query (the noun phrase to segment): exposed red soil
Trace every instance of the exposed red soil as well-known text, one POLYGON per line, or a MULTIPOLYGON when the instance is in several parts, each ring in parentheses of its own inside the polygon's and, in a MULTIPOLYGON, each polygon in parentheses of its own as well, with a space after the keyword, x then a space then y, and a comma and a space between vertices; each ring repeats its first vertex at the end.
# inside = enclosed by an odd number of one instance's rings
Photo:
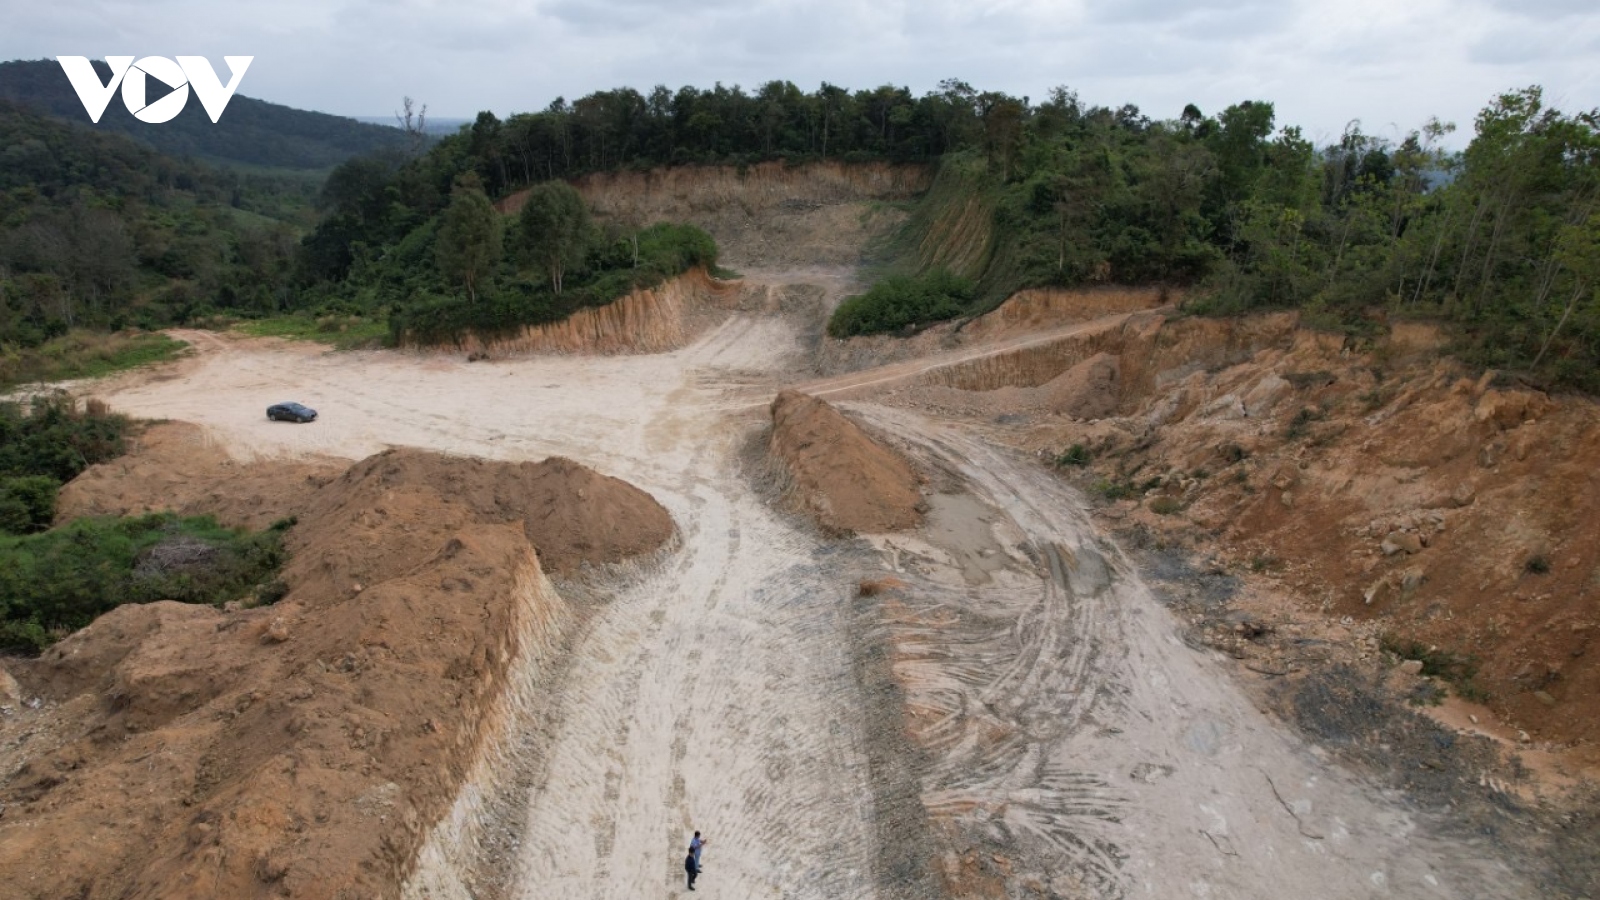
POLYGON ((789 501, 827 530, 836 532, 879 533, 915 527, 921 522, 922 499, 917 475, 900 455, 868 436, 860 427, 824 401, 792 391, 782 391, 770 406, 773 425, 769 446, 770 458, 783 476, 789 501))
MULTIPOLYGON (((0 881, 18 898, 185 898, 306 896, 340 898, 395 896, 428 829, 444 815, 477 756, 512 661, 538 654, 572 618, 539 566, 561 573, 655 551, 673 534, 667 513, 639 490, 563 459, 509 465, 396 449, 359 463, 300 503, 284 495, 271 499, 300 520, 290 533, 289 595, 272 607, 222 610, 171 603, 120 607, 33 660, 8 661, 23 697, 42 699, 39 709, 12 708, 0 759, 0 881)), ((162 486, 124 483, 164 457, 183 469, 188 444, 157 439, 126 463, 112 462, 79 488, 79 508, 94 508, 91 485, 105 485, 128 510, 154 502, 162 486)), ((258 477, 298 475, 297 465, 256 464, 258 477)), ((203 491, 189 509, 237 518, 225 508, 207 510, 203 491)))
POLYGON ((1235 321, 1136 317, 1115 331, 931 373, 916 393, 921 405, 956 415, 1018 413, 1033 421, 1011 439, 1047 456, 1084 443, 1094 458, 1084 486, 1125 484, 1141 498, 1117 504, 1138 521, 1224 558, 1245 576, 1267 579, 1302 618, 1366 622, 1391 645, 1412 643, 1477 668, 1465 689, 1537 745, 1564 750, 1575 766, 1600 764, 1600 659, 1591 646, 1600 626, 1600 466, 1600 407, 1587 398, 1550 395, 1487 375, 1477 377, 1437 355, 1438 336, 1411 324, 1369 349, 1351 349, 1342 337, 1298 329, 1291 315, 1235 321))

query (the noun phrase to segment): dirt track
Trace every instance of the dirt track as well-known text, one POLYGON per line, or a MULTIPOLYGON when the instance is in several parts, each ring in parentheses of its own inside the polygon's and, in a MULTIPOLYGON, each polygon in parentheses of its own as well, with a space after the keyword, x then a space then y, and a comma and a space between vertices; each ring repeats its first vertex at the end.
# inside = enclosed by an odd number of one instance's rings
MULTIPOLYGON (((319 453, 356 459, 396 444, 509 460, 564 455, 641 486, 669 510, 682 531, 682 546, 656 568, 626 579, 578 641, 548 717, 531 723, 524 794, 501 800, 498 829, 521 847, 515 859, 461 849, 433 855, 413 883, 412 897, 678 897, 682 849, 694 827, 712 836, 701 888, 722 897, 925 897, 937 894, 936 861, 955 896, 1172 897, 1530 897, 1491 847, 1434 838, 1434 823, 1350 776, 1252 707, 1209 657, 1187 647, 1122 555, 1093 532, 1070 490, 966 430, 877 405, 850 407, 929 465, 952 473, 975 499, 957 540, 936 533, 833 543, 771 509, 741 464, 741 454, 776 389, 805 373, 800 330, 785 318, 736 315, 679 352, 635 357, 554 357, 491 363, 383 352, 327 353, 316 347, 183 333, 201 352, 169 376, 134 378, 100 395, 124 413, 192 421, 241 458, 319 453), (905 691, 903 710, 863 686, 864 662, 887 655, 905 691), (853 596, 857 578, 887 570, 909 583, 902 593, 865 605, 853 596), (316 406, 322 418, 308 427, 265 422, 262 409, 285 398, 316 406), (911 772, 928 821, 909 821, 889 776, 911 772), (901 745, 906 731, 921 744, 920 754, 901 745)), ((860 389, 928 367, 925 362, 808 385, 817 394, 860 389)))

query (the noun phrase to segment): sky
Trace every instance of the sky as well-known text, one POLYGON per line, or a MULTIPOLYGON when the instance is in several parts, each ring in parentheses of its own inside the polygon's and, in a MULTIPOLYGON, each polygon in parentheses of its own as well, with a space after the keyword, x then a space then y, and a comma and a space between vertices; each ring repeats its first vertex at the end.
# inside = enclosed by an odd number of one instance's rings
POLYGON ((1115 107, 1131 102, 1152 119, 1175 119, 1190 102, 1209 116, 1243 99, 1274 102, 1279 125, 1297 125, 1319 145, 1333 141, 1355 119, 1366 133, 1397 139, 1435 116, 1460 128, 1448 144, 1465 145, 1476 113, 1502 91, 1542 84, 1547 103, 1570 113, 1600 107, 1600 2, 1593 0, 813 0, 306 0, 231 3, 220 0, 0 0, 0 59, 39 59, 62 55, 207 56, 226 81, 225 55, 255 56, 238 92, 277 103, 349 116, 390 115, 409 94, 438 118, 469 117, 486 108, 503 117, 613 87, 743 85, 748 91, 769 80, 787 80, 810 92, 825 81, 855 90, 893 83, 922 95, 952 76, 977 87, 1040 100, 1055 86, 1067 86, 1087 104, 1115 107))

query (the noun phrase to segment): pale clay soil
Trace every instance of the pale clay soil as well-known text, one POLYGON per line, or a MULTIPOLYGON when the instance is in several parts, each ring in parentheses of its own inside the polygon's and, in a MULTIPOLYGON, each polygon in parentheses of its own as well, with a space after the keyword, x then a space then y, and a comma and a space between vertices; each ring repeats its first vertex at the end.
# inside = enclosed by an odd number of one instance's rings
MULTIPOLYGON (((1255 708, 1210 652, 1190 648, 1124 555, 1088 522, 1080 496, 1034 463, 992 445, 974 428, 872 403, 873 390, 938 363, 925 360, 818 382, 809 376, 802 327, 789 317, 737 314, 677 352, 643 356, 551 357, 472 363, 454 355, 328 351, 316 346, 184 332, 197 357, 97 389, 116 410, 138 417, 188 420, 241 460, 314 454, 356 459, 396 445, 510 461, 563 455, 645 489, 672 513, 682 539, 659 563, 611 580, 612 598, 585 626, 541 716, 530 722, 518 771, 484 785, 496 850, 433 845, 407 891, 410 897, 631 898, 684 896, 681 860, 693 828, 711 836, 697 896, 743 898, 929 897, 940 882, 894 861, 916 855, 974 871, 973 896, 995 878, 999 896, 1209 898, 1530 897, 1492 845, 1445 839, 1401 797, 1368 784, 1255 708), (747 452, 778 389, 789 384, 834 402, 963 492, 936 498, 922 532, 833 541, 773 505, 747 452), (886 657, 903 688, 902 723, 880 721, 886 705, 864 687, 863 670, 886 657), (902 599, 868 604, 854 590, 860 578, 888 573, 907 583, 902 599), (319 409, 320 420, 304 427, 265 421, 265 406, 292 398, 319 409), (905 807, 887 780, 914 771, 921 806, 905 807), (893 765, 905 732, 921 747, 915 765, 893 765)), ((821 272, 834 298, 848 277, 821 272)))

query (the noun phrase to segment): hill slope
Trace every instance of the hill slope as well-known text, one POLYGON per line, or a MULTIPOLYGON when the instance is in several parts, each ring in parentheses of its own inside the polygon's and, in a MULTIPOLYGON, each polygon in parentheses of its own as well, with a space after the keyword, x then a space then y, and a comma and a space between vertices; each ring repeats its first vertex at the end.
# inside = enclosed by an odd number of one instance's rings
MULTIPOLYGON (((356 156, 402 147, 406 137, 399 129, 362 123, 353 119, 296 109, 235 94, 220 121, 212 124, 199 102, 192 97, 182 113, 169 122, 154 126, 138 120, 114 97, 97 125, 92 124, 60 65, 53 60, 0 62, 0 97, 51 115, 101 130, 129 134, 167 154, 257 165, 302 169, 324 169, 356 156)), ((103 82, 109 78, 109 67, 97 60, 93 63, 103 82)))

